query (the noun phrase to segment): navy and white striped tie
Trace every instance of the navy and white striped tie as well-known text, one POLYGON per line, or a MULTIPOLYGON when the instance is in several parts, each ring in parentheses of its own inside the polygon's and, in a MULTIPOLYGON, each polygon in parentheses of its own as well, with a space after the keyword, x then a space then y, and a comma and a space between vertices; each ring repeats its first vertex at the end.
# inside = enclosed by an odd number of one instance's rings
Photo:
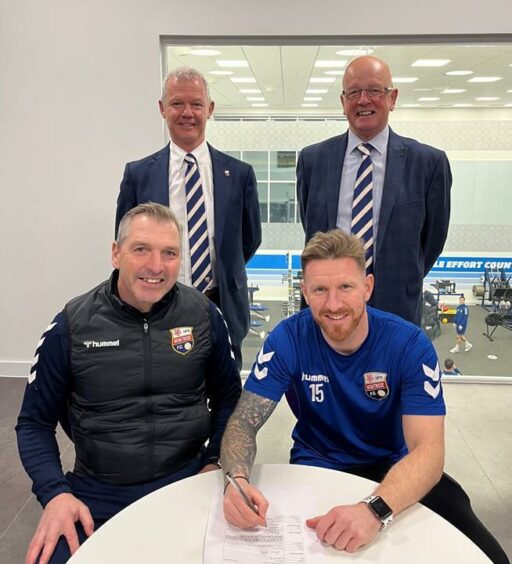
POLYGON ((185 156, 185 161, 187 166, 185 176, 185 183, 187 218, 188 233, 190 250, 191 272, 192 285, 200 291, 204 293, 211 279, 211 259, 209 249, 205 201, 197 162, 194 156, 190 153, 185 156))
POLYGON ((365 143, 357 146, 362 155, 362 161, 357 172, 353 196, 351 229, 352 233, 363 241, 366 254, 366 269, 367 273, 371 273, 373 269, 373 203, 372 191, 373 187, 373 165, 371 157, 372 145, 365 143))

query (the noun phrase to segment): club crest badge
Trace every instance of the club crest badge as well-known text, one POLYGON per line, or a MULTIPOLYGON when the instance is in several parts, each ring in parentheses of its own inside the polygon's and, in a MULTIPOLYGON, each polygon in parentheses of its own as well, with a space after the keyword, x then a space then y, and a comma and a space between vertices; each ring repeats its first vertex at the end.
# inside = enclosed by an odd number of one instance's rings
POLYGON ((193 327, 178 327, 169 330, 171 337, 171 346, 174 351, 182 355, 189 353, 193 349, 194 345, 193 327))
POLYGON ((389 388, 387 382, 387 373, 374 372, 370 373, 364 373, 364 389, 367 396, 372 399, 380 401, 386 398, 389 394, 389 388))

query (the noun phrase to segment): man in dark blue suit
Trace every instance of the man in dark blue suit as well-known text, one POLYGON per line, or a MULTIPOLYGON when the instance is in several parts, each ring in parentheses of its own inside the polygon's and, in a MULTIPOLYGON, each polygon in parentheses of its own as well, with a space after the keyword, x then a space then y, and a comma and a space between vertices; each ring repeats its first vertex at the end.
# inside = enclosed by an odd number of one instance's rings
POLYGON ((297 166, 297 188, 302 223, 307 241, 318 231, 326 231, 338 227, 348 232, 352 230, 352 211, 354 188, 362 158, 358 145, 365 143, 369 144, 373 166, 373 257, 372 272, 375 278, 375 288, 369 304, 396 314, 420 326, 421 321, 421 302, 423 279, 432 267, 442 250, 447 236, 450 212, 450 191, 452 180, 449 163, 444 152, 396 134, 388 127, 388 115, 395 107, 398 91, 393 87, 391 73, 387 64, 376 57, 364 56, 356 59, 349 64, 344 72, 341 101, 350 129, 344 134, 302 149, 297 166))
POLYGON ((256 180, 252 167, 213 148, 205 139, 206 124, 214 109, 214 103, 210 98, 207 82, 201 73, 188 67, 182 67, 171 72, 165 80, 159 105, 161 114, 167 124, 171 139, 170 144, 154 154, 126 165, 117 202, 116 233, 120 222, 126 212, 140 203, 151 201, 170 206, 184 229, 182 264, 179 281, 187 285, 194 285, 219 306, 226 320, 237 362, 241 368, 241 344, 248 331, 250 317, 247 284, 246 264, 255 253, 261 242, 261 225, 256 180), (204 251, 202 269, 207 262, 207 270, 201 282, 194 280, 196 269, 194 251, 196 244, 193 239, 197 226, 190 223, 190 200, 196 196, 189 193, 188 181, 197 172, 202 192, 202 203, 197 204, 207 220, 202 241, 204 251))

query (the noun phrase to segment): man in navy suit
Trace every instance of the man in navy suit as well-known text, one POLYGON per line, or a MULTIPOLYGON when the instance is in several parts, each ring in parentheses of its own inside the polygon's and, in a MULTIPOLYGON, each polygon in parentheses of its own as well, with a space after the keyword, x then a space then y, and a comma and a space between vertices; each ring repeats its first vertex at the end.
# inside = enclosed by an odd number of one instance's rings
POLYGON ((248 331, 250 317, 247 284, 246 264, 255 253, 261 242, 261 224, 255 174, 251 166, 216 150, 205 141, 206 124, 214 109, 206 80, 201 73, 188 67, 181 67, 171 72, 165 80, 159 105, 161 115, 168 125, 171 143, 152 155, 126 165, 117 202, 116 233, 120 222, 126 212, 140 203, 151 201, 170 206, 184 229, 182 264, 179 281, 187 285, 195 285, 219 306, 225 317, 237 362, 241 368, 241 344, 248 331), (199 287, 193 279, 194 266, 191 254, 194 244, 187 225, 187 207, 186 184, 189 173, 185 157, 196 162, 204 198, 209 255, 206 288, 199 287))
POLYGON ((297 166, 297 189, 302 223, 307 241, 318 231, 328 231, 336 226, 350 233, 352 226, 352 209, 355 180, 363 157, 357 147, 362 143, 369 143, 373 169, 373 259, 372 270, 376 285, 369 305, 397 314, 419 326, 421 322, 421 302, 423 279, 432 267, 442 250, 447 236, 450 212, 450 191, 452 180, 449 163, 444 152, 411 139, 397 135, 388 127, 388 116, 395 106, 398 90, 393 87, 390 69, 385 62, 375 57, 363 56, 352 61, 345 69, 341 101, 350 129, 344 134, 302 149, 297 166))

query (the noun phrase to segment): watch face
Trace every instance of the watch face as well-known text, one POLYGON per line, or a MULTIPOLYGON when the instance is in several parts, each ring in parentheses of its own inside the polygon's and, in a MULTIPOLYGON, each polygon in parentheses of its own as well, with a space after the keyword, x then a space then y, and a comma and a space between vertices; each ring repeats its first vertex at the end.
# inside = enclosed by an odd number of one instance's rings
POLYGON ((386 519, 388 517, 393 513, 391 509, 381 497, 377 497, 369 503, 370 506, 376 515, 382 520, 386 519))

